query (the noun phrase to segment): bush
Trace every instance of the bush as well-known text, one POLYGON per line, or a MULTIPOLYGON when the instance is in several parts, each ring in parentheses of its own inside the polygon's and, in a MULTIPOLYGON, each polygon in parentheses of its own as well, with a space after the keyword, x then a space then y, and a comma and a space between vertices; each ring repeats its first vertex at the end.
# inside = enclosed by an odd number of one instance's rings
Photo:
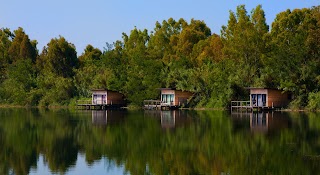
POLYGON ((320 92, 311 92, 310 94, 309 92, 308 98, 308 102, 307 109, 311 110, 315 110, 320 109, 320 92))

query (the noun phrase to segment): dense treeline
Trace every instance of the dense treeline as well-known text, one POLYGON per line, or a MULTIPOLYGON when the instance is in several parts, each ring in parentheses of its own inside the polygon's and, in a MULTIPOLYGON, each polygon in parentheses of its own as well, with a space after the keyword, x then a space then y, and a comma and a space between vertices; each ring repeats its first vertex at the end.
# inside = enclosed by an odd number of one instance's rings
POLYGON ((313 109, 320 108, 320 7, 289 10, 279 13, 270 28, 266 23, 265 15, 262 7, 258 6, 249 13, 245 10, 245 5, 237 6, 236 12, 230 11, 230 15, 227 25, 222 27, 220 35, 212 34, 210 29, 204 21, 192 19, 189 23, 183 19, 175 20, 171 18, 161 23, 157 22, 153 31, 142 30, 135 28, 129 34, 123 33, 123 40, 107 45, 102 51, 89 44, 78 58, 75 46, 61 36, 53 39, 40 52, 36 49, 37 41, 31 40, 21 27, 13 32, 3 27, 0 31, 0 69, 1 73, 0 82, 0 102, 4 103, 24 105, 38 105, 42 106, 68 104, 74 99, 90 97, 90 89, 103 88, 119 91, 125 94, 129 103, 140 106, 144 99, 156 99, 160 93, 155 88, 168 87, 191 91, 195 93, 191 104, 200 107, 225 107, 233 100, 248 98, 248 92, 243 88, 252 86, 276 88, 292 92, 295 100, 291 103, 291 108, 306 108, 313 109))

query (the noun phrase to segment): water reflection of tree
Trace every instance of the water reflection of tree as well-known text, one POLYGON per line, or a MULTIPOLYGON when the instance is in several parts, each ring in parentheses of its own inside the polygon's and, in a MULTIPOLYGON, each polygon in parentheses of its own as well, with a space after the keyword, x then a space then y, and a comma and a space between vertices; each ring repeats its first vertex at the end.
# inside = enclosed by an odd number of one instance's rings
POLYGON ((78 120, 73 119, 71 113, 66 110, 61 110, 56 112, 50 111, 46 111, 42 116, 38 127, 39 131, 40 150, 48 164, 51 171, 56 172, 60 172, 62 173, 67 171, 71 166, 75 165, 77 159, 78 151, 79 151, 78 144, 76 139, 78 135, 74 131, 78 124, 78 120))
POLYGON ((315 114, 309 114, 305 116, 298 114, 290 114, 290 127, 279 130, 273 129, 271 135, 261 134, 251 134, 250 129, 250 124, 237 125, 238 130, 234 130, 236 122, 224 112, 210 111, 197 111, 188 116, 188 121, 175 127, 174 131, 170 130, 163 130, 158 118, 145 116, 140 111, 128 112, 124 121, 109 122, 103 127, 92 125, 91 116, 83 116, 65 111, 48 111, 8 110, 0 109, 0 174, 8 174, 12 168, 16 174, 28 174, 31 167, 35 166, 40 153, 43 154, 50 170, 54 172, 65 173, 75 164, 79 152, 84 153, 88 164, 93 166, 96 161, 104 158, 113 166, 124 166, 125 170, 131 174, 219 174, 223 173, 238 174, 307 174, 320 171, 319 160, 315 159, 320 153, 320 141, 319 137, 320 125, 320 117, 315 114))
POLYGON ((49 166, 52 171, 66 172, 70 165, 74 164, 76 160, 78 150, 76 146, 77 143, 74 138, 74 136, 69 133, 73 133, 72 124, 68 123, 68 118, 63 119, 65 113, 56 113, 52 112, 50 113, 46 112, 46 117, 44 118, 38 116, 39 113, 34 111, 16 110, 0 110, 1 121, 0 125, 1 137, 0 166, 3 166, 4 174, 8 174, 11 167, 15 174, 28 174, 31 168, 32 167, 36 167, 40 151, 43 152, 48 162, 49 166))

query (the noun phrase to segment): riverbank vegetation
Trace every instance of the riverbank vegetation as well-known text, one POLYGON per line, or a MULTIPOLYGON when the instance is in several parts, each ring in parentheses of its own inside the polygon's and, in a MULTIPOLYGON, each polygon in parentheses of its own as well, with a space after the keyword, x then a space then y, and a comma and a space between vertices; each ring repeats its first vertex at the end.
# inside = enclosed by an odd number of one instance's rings
POLYGON ((101 50, 91 45, 87 46, 82 54, 78 56, 74 45, 61 36, 54 38, 40 51, 36 49, 37 41, 31 40, 21 27, 13 31, 6 28, 0 29, 0 103, 4 104, 49 106, 54 105, 67 105, 79 98, 90 97, 90 89, 104 88, 121 92, 127 97, 127 101, 132 105, 141 105, 144 99, 156 99, 160 95, 156 88, 167 87, 191 91, 195 93, 192 103, 194 107, 201 107, 216 108, 227 107, 231 100, 243 100, 248 98, 248 92, 243 87, 263 87, 276 88, 292 92, 295 100, 290 104, 290 108, 316 109, 320 108, 320 7, 289 10, 279 13, 274 20, 271 26, 267 25, 264 11, 259 5, 249 13, 242 4, 234 12, 230 11, 230 16, 226 26, 222 26, 220 35, 214 34, 204 21, 193 19, 189 22, 183 19, 176 20, 171 18, 155 24, 155 28, 151 31, 134 28, 129 34, 123 33, 122 40, 116 41, 112 44, 107 43, 105 49, 101 50))

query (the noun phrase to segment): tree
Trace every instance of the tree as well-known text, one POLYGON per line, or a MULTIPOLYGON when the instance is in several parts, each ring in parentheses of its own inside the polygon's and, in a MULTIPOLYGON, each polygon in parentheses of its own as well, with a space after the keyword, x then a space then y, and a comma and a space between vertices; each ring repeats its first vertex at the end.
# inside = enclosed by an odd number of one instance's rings
POLYGON ((101 59, 101 57, 102 53, 100 49, 96 48, 95 49, 92 45, 88 44, 90 45, 87 45, 85 49, 83 54, 80 57, 79 55, 79 60, 80 66, 83 66, 85 64, 89 64, 95 61, 97 61, 101 59))
POLYGON ((76 69, 75 76, 74 75, 75 85, 77 89, 77 92, 80 97, 88 97, 92 94, 90 94, 91 87, 92 89, 95 85, 94 84, 94 80, 99 72, 100 68, 101 70, 101 65, 102 61, 100 60, 101 58, 102 53, 99 49, 95 48, 91 45, 88 45, 85 49, 83 54, 79 57, 79 62, 80 64, 79 69, 76 69))
POLYGON ((268 65, 270 71, 272 67, 272 75, 277 81, 280 88, 294 93, 296 97, 295 106, 305 106, 307 102, 308 93, 319 88, 317 78, 320 72, 319 70, 320 66, 319 60, 317 56, 317 51, 314 51, 314 48, 317 48, 317 33, 315 29, 318 29, 316 15, 309 9, 296 9, 292 11, 290 10, 279 13, 272 25, 272 29, 270 33, 270 37, 271 41, 270 46, 272 49, 269 56, 268 65))
POLYGON ((208 62, 218 62, 222 60, 224 58, 222 50, 223 50, 223 45, 220 36, 214 34, 204 40, 199 41, 198 43, 194 45, 193 50, 191 56, 191 60, 196 67, 201 66, 203 63, 208 62))
POLYGON ((6 77, 6 68, 7 68, 10 61, 8 60, 10 60, 8 51, 11 44, 11 40, 13 36, 13 35, 9 29, 5 28, 1 29, 0 30, 0 84, 6 77))
POLYGON ((211 32, 210 28, 207 27, 204 21, 197 20, 191 19, 191 23, 183 28, 179 36, 178 41, 176 47, 177 55, 186 57, 190 55, 192 52, 192 51, 194 44, 197 44, 200 40, 204 40, 208 38, 211 34, 211 32))
POLYGON ((18 28, 18 29, 14 31, 14 37, 12 41, 12 43, 8 50, 8 52, 10 56, 10 61, 13 62, 14 62, 20 59, 25 59, 29 58, 34 62, 36 61, 37 53, 36 44, 37 42, 35 41, 31 42, 28 36, 28 34, 27 36, 22 28, 18 28))
POLYGON ((11 64, 8 68, 8 77, 3 83, 0 89, 0 98, 4 100, 4 103, 12 103, 22 105, 34 105, 37 103, 32 99, 34 95, 30 93, 37 86, 36 81, 36 73, 34 67, 33 67, 31 59, 23 59, 21 60, 17 60, 16 64, 11 64))
POLYGON ((64 78, 71 77, 74 75, 73 69, 77 67, 78 66, 78 62, 76 50, 74 45, 68 42, 64 37, 61 36, 58 38, 51 39, 51 40, 43 50, 40 56, 39 60, 38 65, 40 69, 42 68, 59 76, 66 77, 64 78))
POLYGON ((261 76, 261 71, 263 68, 262 61, 263 55, 266 51, 266 45, 265 47, 264 37, 268 32, 268 28, 265 17, 264 12, 260 5, 253 9, 251 13, 251 17, 248 15, 244 5, 242 5, 237 7, 236 13, 230 12, 229 22, 227 26, 223 26, 221 32, 221 37, 223 42, 224 48, 223 50, 226 57, 234 61, 236 66, 234 67, 236 74, 242 76, 239 80, 240 86, 249 86, 254 85, 256 79, 261 76))

